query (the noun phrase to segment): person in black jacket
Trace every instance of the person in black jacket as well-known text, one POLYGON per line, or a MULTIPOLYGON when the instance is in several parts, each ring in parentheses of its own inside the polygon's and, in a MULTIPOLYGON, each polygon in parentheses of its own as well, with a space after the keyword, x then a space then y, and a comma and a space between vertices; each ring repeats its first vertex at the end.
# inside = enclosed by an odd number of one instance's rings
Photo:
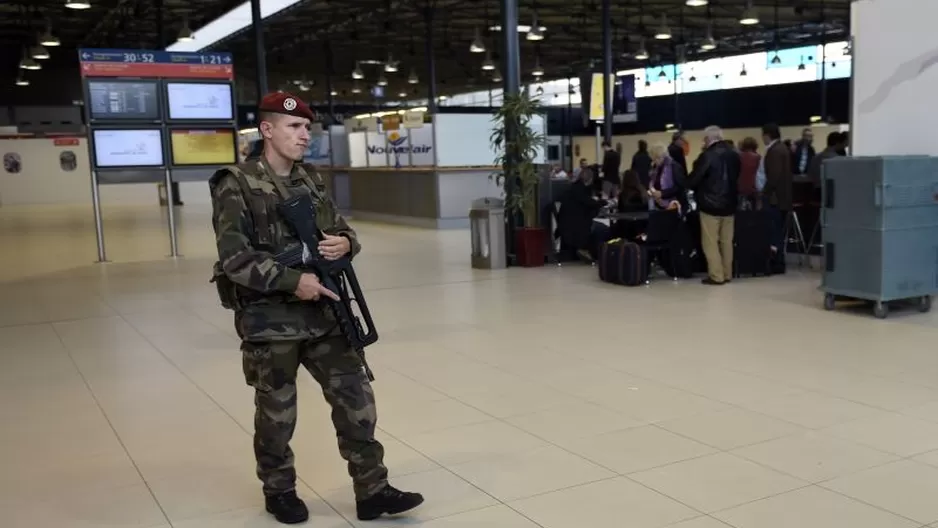
POLYGON ((593 171, 588 168, 581 171, 579 179, 571 184, 561 201, 561 206, 558 221, 558 228, 563 249, 569 252, 574 252, 582 261, 591 262, 595 260, 599 245, 602 241, 602 234, 593 229, 594 221, 605 203, 598 198, 593 185, 595 177, 593 171))
POLYGON ((714 125, 705 129, 705 149, 694 163, 693 170, 687 181, 687 187, 693 190, 700 214, 702 245, 708 268, 708 277, 701 282, 711 285, 720 285, 730 281, 732 276, 733 254, 734 216, 738 203, 737 186, 741 164, 739 154, 724 142, 722 130, 714 125))

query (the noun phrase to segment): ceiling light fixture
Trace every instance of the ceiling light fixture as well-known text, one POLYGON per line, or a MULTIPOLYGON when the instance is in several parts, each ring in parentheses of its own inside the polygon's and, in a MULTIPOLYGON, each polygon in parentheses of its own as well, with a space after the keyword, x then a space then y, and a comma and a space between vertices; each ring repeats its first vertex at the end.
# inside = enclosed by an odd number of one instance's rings
POLYGON ((397 62, 394 61, 392 55, 389 53, 387 62, 385 62, 384 71, 388 73, 394 73, 398 71, 397 62))
POLYGON ((776 52, 771 60, 771 64, 776 65, 781 64, 782 60, 780 58, 778 54, 778 52, 776 52))
POLYGON ((48 50, 44 46, 40 45, 36 45, 31 48, 30 53, 33 59, 40 60, 45 60, 50 58, 50 54, 48 50))
POLYGON ((717 43, 713 35, 712 30, 712 26, 708 26, 707 32, 705 37, 699 48, 703 51, 709 51, 713 50, 717 48, 717 43))
POLYGON ((492 81, 495 83, 500 83, 504 80, 502 76, 498 70, 495 70, 492 76, 492 81))
POLYGON ((50 47, 56 47, 61 46, 60 39, 53 35, 52 30, 51 32, 51 26, 39 37, 39 44, 43 46, 50 47))
POLYGON ((474 38, 470 46, 470 51, 474 53, 482 53, 486 51, 485 43, 482 39, 478 28, 476 28, 474 38))
POLYGON ((670 29, 667 24, 666 15, 662 15, 662 22, 655 35, 656 40, 668 40, 672 38, 672 34, 670 29))
POLYGON ((540 27, 537 22, 537 18, 535 14, 533 23, 530 30, 527 34, 526 39, 530 41, 540 41, 544 39, 544 35, 540 27))
POLYGON ((382 74, 379 78, 377 82, 378 87, 379 86, 387 86, 388 82, 385 76, 382 74))
POLYGON ((80 10, 89 9, 91 6, 90 0, 65 0, 65 8, 80 10))
POLYGON ((710 0, 686 0, 685 5, 689 7, 702 7, 708 5, 709 1, 710 0))
POLYGON ((361 68, 359 63, 356 63, 355 69, 353 70, 352 74, 352 78, 356 80, 360 80, 364 78, 364 74, 361 68))
POLYGON ((29 83, 28 79, 27 79, 21 75, 17 77, 15 85, 20 86, 29 86, 30 83, 29 83))
POLYGON ((486 57, 483 61, 481 66, 482 70, 489 71, 493 71, 496 67, 491 57, 490 53, 487 53, 486 57))
POLYGON ((534 77, 540 77, 544 75, 545 74, 544 69, 540 66, 539 57, 536 61, 535 67, 533 69, 531 73, 534 77))
POLYGON ((418 84, 419 82, 419 78, 415 70, 412 68, 409 75, 408 79, 408 83, 411 84, 418 84))
POLYGON ((649 54, 647 50, 644 41, 644 37, 640 43, 638 51, 635 54, 635 58, 638 60, 646 60, 649 58, 649 54))
POLYGON ((759 23, 759 17, 750 0, 748 3, 747 7, 740 18, 738 22, 742 25, 754 25, 759 23))

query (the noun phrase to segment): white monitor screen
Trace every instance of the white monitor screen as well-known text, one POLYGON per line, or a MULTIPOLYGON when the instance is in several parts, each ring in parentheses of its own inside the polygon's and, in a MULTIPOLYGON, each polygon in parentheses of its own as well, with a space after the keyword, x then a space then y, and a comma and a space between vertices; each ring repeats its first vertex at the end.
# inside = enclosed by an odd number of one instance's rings
POLYGON ((174 120, 233 120, 232 90, 230 84, 210 83, 178 83, 168 82, 167 87, 167 93, 169 113, 169 119, 174 120))
POLYGON ((93 135, 96 166, 104 168, 131 167, 158 167, 164 165, 162 137, 161 129, 139 129, 137 130, 94 130, 93 135))

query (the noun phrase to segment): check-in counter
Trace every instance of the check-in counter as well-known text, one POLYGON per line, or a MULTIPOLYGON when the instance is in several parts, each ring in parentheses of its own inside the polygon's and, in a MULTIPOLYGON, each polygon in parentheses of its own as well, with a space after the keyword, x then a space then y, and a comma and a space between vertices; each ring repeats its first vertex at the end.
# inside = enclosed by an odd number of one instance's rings
MULTIPOLYGON (((346 132, 347 156, 333 157, 336 166, 328 170, 330 183, 339 209, 356 219, 392 223, 436 229, 468 228, 471 202, 484 197, 502 197, 503 191, 491 176, 500 169, 493 165, 497 157, 489 142, 493 125, 491 113, 438 114, 413 120, 408 111, 402 111, 404 125, 385 130, 380 119, 360 119, 358 125, 346 132)), ((543 116, 536 116, 531 125, 542 135, 546 132, 543 116)))
POLYGON ((500 196, 501 190, 490 177, 497 167, 424 167, 376 168, 335 168, 332 172, 332 182, 339 207, 356 219, 384 222, 436 229, 466 228, 469 224, 468 216, 471 200, 481 197, 500 196))

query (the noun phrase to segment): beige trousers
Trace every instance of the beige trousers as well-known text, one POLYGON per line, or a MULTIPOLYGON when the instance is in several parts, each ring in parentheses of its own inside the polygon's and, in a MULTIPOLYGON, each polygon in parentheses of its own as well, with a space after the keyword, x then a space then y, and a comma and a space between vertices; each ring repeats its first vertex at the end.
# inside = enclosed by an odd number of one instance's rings
POLYGON ((723 282, 732 278, 733 262, 734 257, 733 244, 735 220, 734 216, 717 216, 701 213, 700 217, 702 248, 707 262, 709 278, 716 282, 723 282))

